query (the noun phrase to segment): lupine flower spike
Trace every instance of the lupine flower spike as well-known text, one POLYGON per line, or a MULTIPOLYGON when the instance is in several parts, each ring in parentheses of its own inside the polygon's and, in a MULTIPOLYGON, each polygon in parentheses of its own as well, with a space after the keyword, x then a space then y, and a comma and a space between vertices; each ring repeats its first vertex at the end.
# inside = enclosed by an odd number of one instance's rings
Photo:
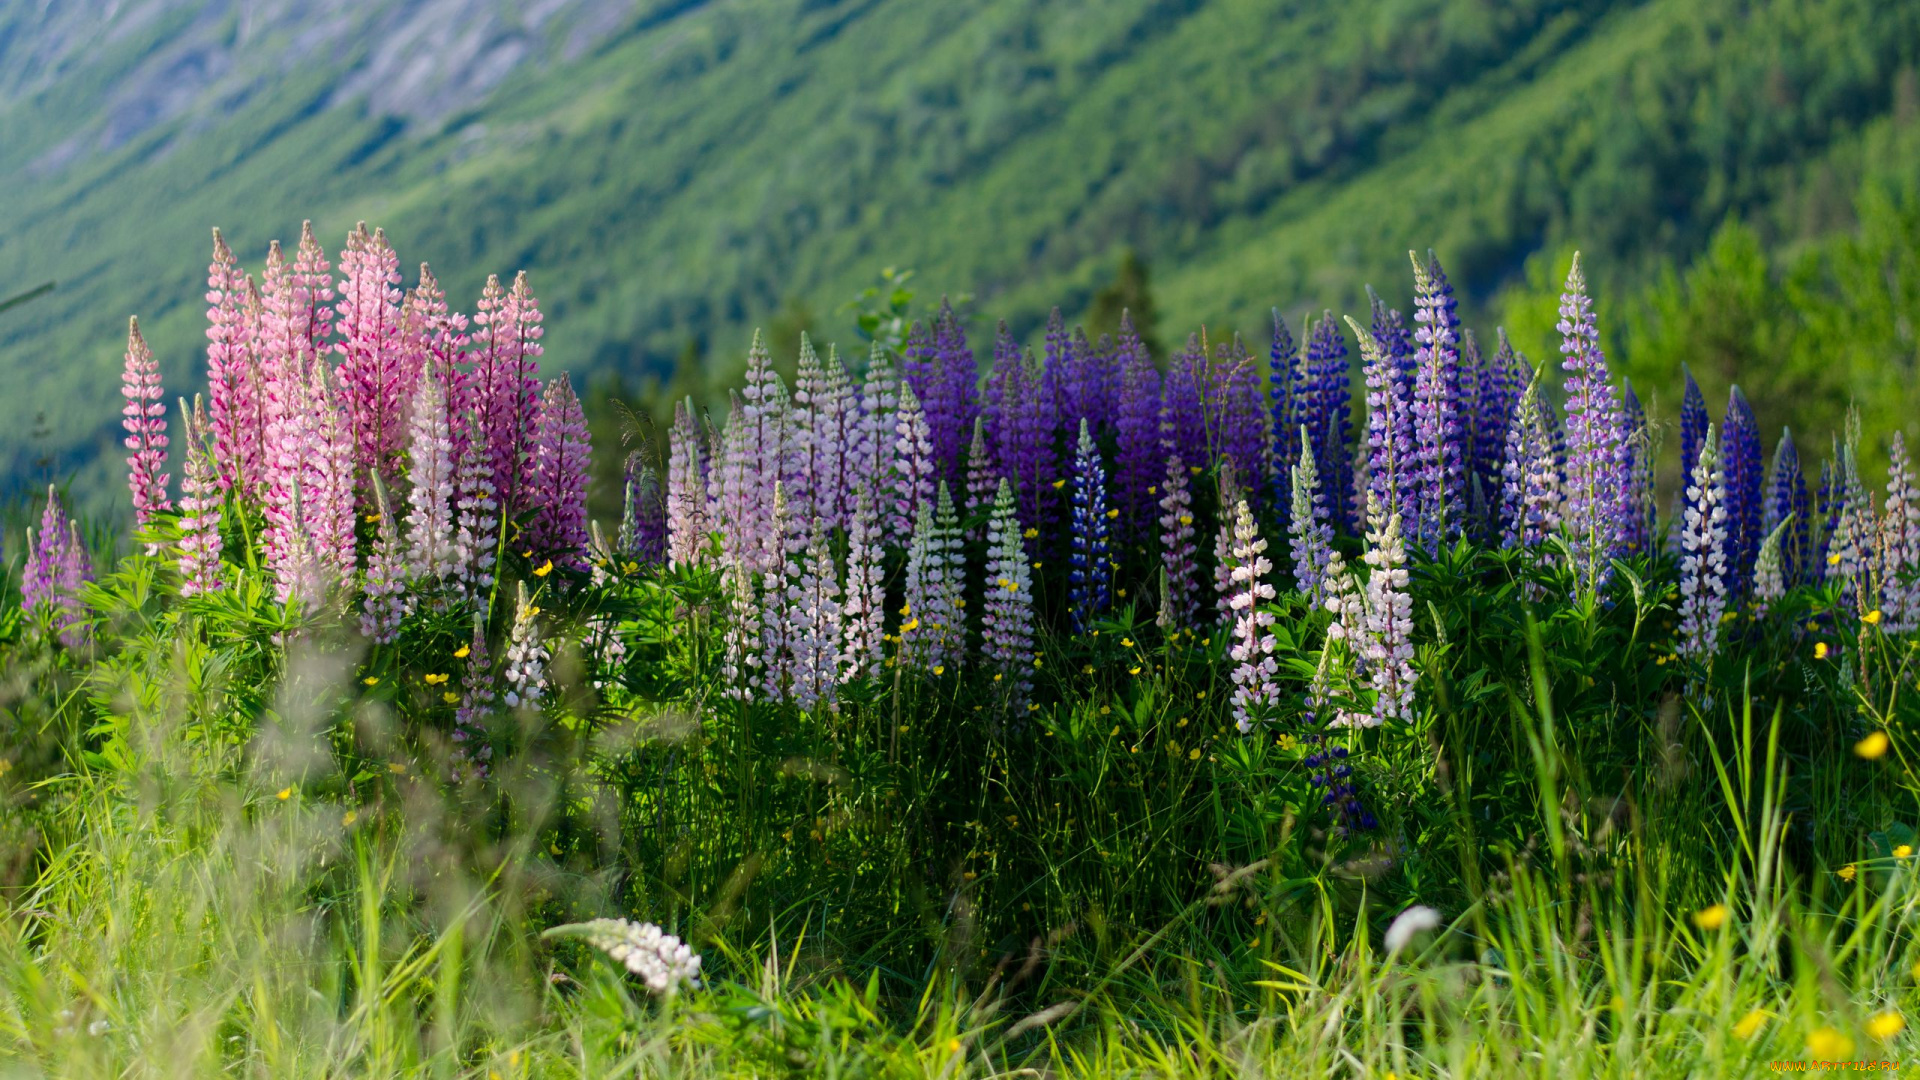
POLYGON ((515 612, 505 659, 504 680, 506 687, 503 697, 505 704, 512 708, 537 707, 545 695, 547 649, 542 641, 537 619, 541 610, 530 602, 525 583, 521 581, 517 587, 515 612))
POLYGON ((409 457, 411 464, 407 519, 409 577, 432 585, 451 576, 457 567, 454 531, 455 485, 452 436, 448 428, 444 389, 438 377, 430 372, 421 379, 411 407, 409 457))
POLYGON ((1303 426, 1300 430, 1300 449, 1296 463, 1291 467, 1290 548, 1296 589, 1316 606, 1326 598, 1327 572, 1331 557, 1332 530, 1327 509, 1324 505, 1309 432, 1303 426))
POLYGON ((1010 482, 1000 480, 987 529, 988 559, 983 593, 982 648, 997 692, 1011 709, 1024 705, 1030 686, 1034 636, 1032 583, 1010 482))
MULTIPOLYGON (((164 472, 169 442, 166 432, 165 410, 157 364, 139 329, 137 320, 130 319, 122 389, 126 403, 123 409, 123 423, 126 433, 125 445, 128 452, 128 479, 137 526, 145 527, 156 514, 172 512, 172 504, 167 491, 169 476, 164 472)), ((148 544, 148 554, 159 554, 160 544, 148 544)))
POLYGON ((1104 467, 1094 447, 1085 419, 1080 423, 1074 463, 1073 515, 1070 562, 1070 608, 1074 630, 1083 634, 1110 607, 1112 594, 1112 560, 1109 547, 1109 515, 1104 467))
POLYGON ((1607 584, 1620 530, 1618 519, 1619 493, 1624 485, 1620 410, 1605 357, 1598 344, 1597 323, 1576 252, 1562 297, 1557 328, 1562 336, 1567 446, 1566 485, 1561 514, 1562 528, 1569 540, 1577 591, 1594 593, 1607 584))
POLYGON ((181 488, 179 558, 182 596, 191 596, 216 591, 225 585, 221 525, 223 500, 215 454, 217 444, 209 440, 209 422, 204 399, 196 396, 191 412, 181 402, 186 448, 181 488))
POLYGON ((1243 734, 1249 733, 1256 722, 1267 719, 1278 705, 1276 642, 1271 628, 1276 616, 1264 606, 1275 598, 1274 587, 1265 580, 1273 566, 1265 554, 1267 542, 1259 536, 1248 502, 1242 498, 1234 509, 1234 539, 1231 557, 1233 636, 1230 655, 1236 665, 1231 676, 1234 684, 1233 707, 1238 730, 1243 734))
POLYGON ((1717 650, 1720 623, 1728 598, 1726 480, 1715 429, 1708 424, 1688 485, 1680 541, 1679 655, 1703 661, 1710 659, 1717 650))
POLYGON ((1162 615, 1175 627, 1190 627, 1198 608, 1198 573, 1193 504, 1188 480, 1189 470, 1178 454, 1167 458, 1165 479, 1160 486, 1161 530, 1162 615))
POLYGON ((1374 723, 1396 720, 1412 721, 1416 674, 1412 664, 1412 604, 1400 518, 1374 503, 1369 505, 1368 549, 1363 557, 1371 569, 1366 588, 1366 635, 1363 650, 1375 693, 1374 723))

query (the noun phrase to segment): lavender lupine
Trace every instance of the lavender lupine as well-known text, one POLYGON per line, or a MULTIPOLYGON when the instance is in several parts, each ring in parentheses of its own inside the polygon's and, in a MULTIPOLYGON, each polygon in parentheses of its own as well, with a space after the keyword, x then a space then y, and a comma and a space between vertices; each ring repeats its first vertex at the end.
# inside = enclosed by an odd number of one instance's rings
POLYGON ((843 682, 852 682, 876 671, 884 661, 886 591, 879 518, 872 489, 863 485, 855 494, 854 505, 847 533, 846 583, 842 614, 842 636, 839 661, 843 682))
POLYGON ((1419 508, 1420 487, 1415 458, 1411 406, 1398 375, 1398 362, 1382 341, 1349 317, 1347 321, 1359 342, 1367 391, 1367 491, 1369 500, 1376 500, 1391 514, 1401 515, 1404 521, 1414 520, 1419 508))
POLYGON ((838 655, 843 630, 840 586, 824 519, 816 515, 808 532, 807 545, 795 575, 790 579, 788 608, 791 620, 787 645, 790 656, 791 682, 789 692, 795 704, 805 711, 831 699, 838 684, 838 655))
POLYGON ((1326 598, 1326 576, 1332 552, 1332 530, 1327 509, 1324 505, 1310 435, 1303 426, 1300 431, 1300 450, 1296 461, 1290 470, 1291 494, 1289 537, 1295 588, 1317 606, 1326 598))
POLYGON ((179 561, 182 597, 217 591, 224 586, 223 540, 220 528, 223 502, 216 446, 209 436, 210 423, 204 398, 196 396, 191 413, 182 401, 185 447, 179 517, 179 561))
POLYGON ((666 498, 667 532, 667 561, 671 568, 689 567, 705 554, 709 529, 704 455, 706 440, 700 432, 689 401, 680 401, 675 404, 674 422, 669 434, 668 453, 668 480, 666 498))
POLYGON ((1123 314, 1118 349, 1120 369, 1120 394, 1115 422, 1117 447, 1115 483, 1116 498, 1130 536, 1141 538, 1151 533, 1156 500, 1153 491, 1159 479, 1165 458, 1159 440, 1159 415, 1161 407, 1161 378, 1132 326, 1129 317, 1123 314))
POLYGON ((1833 488, 1835 523, 1831 529, 1825 568, 1827 581, 1840 583, 1848 600, 1865 610, 1875 602, 1870 583, 1876 528, 1872 498, 1860 476, 1857 458, 1857 417, 1849 413, 1847 439, 1836 443, 1837 463, 1833 488))
POLYGON ((1198 570, 1193 507, 1189 484, 1189 470, 1182 459, 1176 454, 1167 457, 1165 479, 1160 487, 1161 529, 1162 617, 1175 627, 1190 627, 1198 610, 1198 570))
POLYGON ((487 424, 479 409, 467 413, 463 419, 464 437, 455 472, 454 530, 451 551, 454 581, 460 594, 469 599, 476 599, 492 588, 500 526, 499 505, 493 481, 492 464, 493 456, 487 442, 487 424))
POLYGON ((206 301, 208 305, 207 354, 211 430, 217 474, 223 489, 238 489, 244 496, 259 497, 263 492, 263 444, 266 422, 261 371, 256 353, 257 319, 248 317, 248 282, 218 228, 213 229, 214 255, 208 270, 206 301))
POLYGON ((1054 456, 1054 411, 1046 386, 1046 375, 1030 353, 1019 348, 1002 322, 997 333, 993 369, 989 377, 987 419, 988 452, 1001 471, 1014 485, 1019 509, 1024 519, 1041 527, 1052 518, 1053 486, 1057 466, 1054 456))
POLYGON ((341 339, 334 347, 341 357, 337 376, 354 437, 356 463, 363 475, 389 480, 398 475, 399 458, 409 436, 405 417, 425 359, 423 352, 412 350, 402 331, 402 295, 398 258, 382 229, 369 235, 363 221, 350 236, 340 259, 342 279, 335 323, 341 339))
POLYGON ((1087 422, 1082 418, 1079 427, 1074 463, 1069 586, 1070 613, 1074 630, 1083 634, 1111 606, 1113 567, 1109 542, 1110 524, 1105 468, 1093 443, 1087 422))
POLYGON ((1431 553, 1461 534, 1467 502, 1467 475, 1464 455, 1466 431, 1461 414, 1457 313, 1452 289, 1437 259, 1430 254, 1426 263, 1409 251, 1415 274, 1414 378, 1409 406, 1412 414, 1413 453, 1412 468, 1417 511, 1414 517, 1413 540, 1431 553))
POLYGON ((1597 323, 1576 252, 1562 297, 1557 328, 1562 336, 1566 431, 1568 446, 1561 525, 1568 538, 1578 592, 1598 592, 1611 577, 1611 560, 1617 549, 1619 492, 1625 482, 1621 473, 1620 408, 1612 387, 1606 359, 1598 343, 1597 323))
POLYGON ((1629 380, 1623 380, 1623 390, 1621 443, 1623 484, 1619 494, 1618 519, 1620 524, 1619 551, 1622 556, 1629 557, 1647 554, 1653 549, 1655 523, 1652 434, 1643 407, 1629 380))
POLYGON ((1276 641, 1271 628, 1276 616, 1262 605, 1275 599, 1275 588, 1265 580, 1273 566, 1265 554, 1267 542, 1260 537, 1248 502, 1243 498, 1235 504, 1231 564, 1232 594, 1230 605, 1234 619, 1232 643, 1229 654, 1235 663, 1231 676, 1234 687, 1232 703, 1237 727, 1241 734, 1249 733, 1256 722, 1267 719, 1278 705, 1276 641))
POLYGON ((1895 430, 1890 448, 1887 492, 1882 515, 1882 594, 1885 630, 1890 633, 1909 633, 1920 628, 1920 492, 1916 488, 1913 466, 1902 432, 1895 430))
MULTIPOLYGON (((130 319, 121 393, 126 400, 123 410, 124 444, 128 452, 128 480, 137 526, 145 527, 156 514, 172 512, 172 503, 168 493, 169 476, 164 471, 169 443, 166 431, 165 412, 157 363, 140 332, 136 319, 130 319)), ((159 554, 159 544, 148 544, 148 554, 159 554)))
POLYGON ((1388 513, 1377 501, 1370 500, 1368 546, 1363 558, 1370 568, 1366 589, 1366 633, 1362 650, 1373 689, 1376 693, 1373 716, 1377 724, 1396 719, 1412 722, 1416 673, 1412 665, 1412 605, 1400 515, 1388 513))
POLYGON ((1680 538, 1678 654, 1705 662, 1717 652, 1721 618, 1727 606, 1729 594, 1727 549, 1729 538, 1726 477, 1716 432, 1710 422, 1705 430, 1693 470, 1688 480, 1680 538))
POLYGON ((968 539, 977 542, 984 536, 986 520, 990 513, 997 486, 1002 479, 994 465, 987 446, 985 431, 985 415, 976 418, 967 457, 965 518, 968 522, 968 539))
POLYGON ((467 407, 479 410, 485 421, 495 493, 504 519, 511 520, 531 507, 531 476, 540 393, 536 372, 540 355, 541 317, 522 272, 509 290, 502 287, 496 275, 488 278, 473 318, 472 363, 465 395, 467 407))
POLYGON ((1549 404, 1541 396, 1538 372, 1518 400, 1507 431, 1500 500, 1501 546, 1507 549, 1536 550, 1559 528, 1562 481, 1553 443, 1549 404))
POLYGON ((912 524, 912 507, 907 507, 905 518, 900 517, 899 481, 896 474, 898 437, 897 428, 900 397, 900 381, 890 354, 876 342, 871 349, 859 397, 859 413, 855 428, 854 450, 849 484, 867 490, 874 502, 881 536, 901 537, 907 534, 912 524))
POLYGON ((1024 704, 1030 690, 1034 632, 1032 582, 1010 483, 1002 477, 996 491, 987 532, 987 563, 983 589, 982 650, 997 691, 1011 708, 1024 704))
POLYGON ((1323 500, 1333 517, 1337 529, 1346 526, 1350 520, 1347 510, 1353 490, 1352 466, 1348 448, 1351 437, 1350 383, 1347 362, 1347 348, 1330 311, 1309 327, 1306 367, 1308 382, 1305 398, 1304 422, 1309 431, 1321 477, 1323 500))
POLYGON ((415 580, 434 584, 451 576, 456 568, 454 537, 455 486, 452 436, 449 430, 442 383, 431 370, 419 381, 410 409, 410 486, 406 521, 408 575, 415 580))
POLYGON ((1810 579, 1812 555, 1809 540, 1810 507, 1807 488, 1796 446, 1789 430, 1784 429, 1776 448, 1769 477, 1766 513, 1763 526, 1770 534, 1783 522, 1791 521, 1791 525, 1781 540, 1781 570, 1786 583, 1797 584, 1810 579))
POLYGON ((931 510, 935 491, 936 469, 928 419, 911 387, 903 385, 900 389, 900 404, 895 432, 895 454, 894 473, 898 484, 893 517, 897 520, 903 517, 918 524, 919 507, 926 506, 931 510))
POLYGON ((794 660, 791 643, 806 632, 794 607, 795 595, 791 588, 799 576, 805 541, 792 518, 783 483, 776 481, 772 497, 771 518, 774 535, 778 538, 779 564, 761 573, 757 588, 762 600, 760 653, 763 663, 759 689, 769 700, 787 700, 792 683, 794 660))
POLYGON ((63 569, 70 523, 55 490, 50 484, 38 532, 27 529, 27 552, 22 574, 21 592, 23 612, 31 618, 41 611, 71 603, 63 591, 63 569))
POLYGON ((515 614, 509 636, 502 675, 505 686, 503 701, 510 708, 537 708, 545 696, 546 684, 546 669, 549 653, 542 639, 537 619, 541 609, 531 604, 525 583, 520 581, 517 586, 515 614))
POLYGON ((1750 405, 1741 390, 1736 386, 1731 389, 1722 435, 1721 458, 1727 484, 1728 586, 1731 595, 1736 601, 1746 596, 1751 584, 1753 565, 1763 534, 1763 461, 1759 429, 1750 405))
POLYGON ((384 485, 376 477, 374 502, 377 519, 376 540, 365 575, 360 626, 362 634, 376 643, 391 643, 397 639, 400 626, 408 610, 407 587, 408 567, 401 540, 385 495, 384 485))
POLYGON ((815 511, 821 514, 830 528, 844 528, 851 514, 853 485, 858 476, 859 410, 848 375, 834 348, 829 345, 821 388, 809 400, 815 444, 813 486, 815 511))
POLYGON ((534 502, 535 513, 529 527, 529 543, 537 555, 553 559, 556 564, 582 571, 587 565, 587 490, 590 461, 590 442, 583 409, 564 372, 547 383, 539 413, 533 474, 537 492, 534 502))

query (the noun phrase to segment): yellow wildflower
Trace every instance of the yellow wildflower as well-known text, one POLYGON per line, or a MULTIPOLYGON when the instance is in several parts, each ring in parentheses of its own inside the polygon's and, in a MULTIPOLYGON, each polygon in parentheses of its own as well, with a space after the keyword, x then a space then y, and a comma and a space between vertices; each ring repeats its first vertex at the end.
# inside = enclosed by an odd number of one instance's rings
POLYGON ((1904 844, 1893 847, 1892 854, 1899 859, 1905 859, 1910 857, 1913 853, 1913 846, 1904 844))
POLYGON ((276 795, 277 799, 283 801, 289 800, 293 792, 291 786, 280 790, 276 795))
POLYGON ((1840 868, 1836 873, 1842 880, 1850 883, 1855 880, 1857 873, 1856 865, 1848 864, 1840 868))
POLYGON ((1877 759, 1885 755, 1890 745, 1890 739, 1884 731, 1876 730, 1855 744, 1854 752, 1863 759, 1872 760, 1877 759))
POLYGON ((1880 1041, 1889 1039, 1904 1029, 1905 1025, 1904 1019, 1898 1011, 1885 1011, 1875 1015, 1868 1020, 1865 1026, 1866 1032, 1873 1038, 1880 1041))
POLYGON ((378 684, 380 680, 378 676, 367 676, 362 680, 364 685, 371 687, 378 684))
POLYGON ((1816 642, 1814 650, 1814 657, 1818 660, 1824 660, 1828 655, 1830 650, 1829 645, 1825 642, 1816 642))
POLYGON ((1715 904, 1692 914, 1692 920, 1697 927, 1706 931, 1715 931, 1724 926, 1728 918, 1728 910, 1724 904, 1715 904))
POLYGON ((342 816, 342 823, 343 827, 352 825, 357 819, 357 811, 353 810, 349 810, 342 816))
POLYGON ((1878 625, 1882 619, 1882 614, 1881 610, 1877 608, 1868 612, 1862 617, 1862 621, 1869 625, 1878 625))
POLYGON ((438 685, 445 684, 450 677, 446 674, 428 674, 422 677, 425 684, 430 685, 438 685))
POLYGON ((459 702, 459 695, 451 691, 447 691, 443 693, 443 701, 447 704, 453 704, 459 702))
POLYGON ((548 559, 539 567, 533 570, 534 576, 543 578, 551 573, 553 566, 552 560, 548 559))
POLYGON ((1737 1022, 1733 1030, 1736 1036, 1743 1040, 1751 1040, 1768 1018, 1768 1014, 1764 1011, 1756 1008, 1750 1011, 1737 1022))
POLYGON ((1807 1036, 1806 1045, 1809 1053, 1815 1058, 1825 1060, 1839 1060, 1849 1058, 1853 1050, 1853 1043, 1850 1037, 1831 1027, 1825 1026, 1816 1029, 1807 1036))
POLYGON ((463 659, 469 656, 471 652, 471 647, 467 645, 463 645, 452 655, 457 659, 463 659))

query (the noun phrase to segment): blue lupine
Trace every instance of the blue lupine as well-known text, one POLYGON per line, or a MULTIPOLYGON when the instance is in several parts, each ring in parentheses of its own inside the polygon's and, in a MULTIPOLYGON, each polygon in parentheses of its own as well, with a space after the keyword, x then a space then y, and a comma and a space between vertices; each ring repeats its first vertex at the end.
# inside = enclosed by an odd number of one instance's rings
POLYGON ((1745 597, 1751 587, 1754 564, 1763 538, 1762 457, 1758 424, 1743 392, 1736 386, 1731 389, 1722 438, 1721 457, 1726 476, 1728 577, 1729 591, 1736 601, 1745 597))
POLYGON ((1569 540, 1577 591, 1595 593, 1608 582, 1619 529, 1617 496, 1623 482, 1620 467, 1620 410, 1605 357, 1598 343, 1597 323, 1576 252, 1562 296, 1557 327, 1562 336, 1567 454, 1562 524, 1569 540))
POLYGON ((1652 442, 1645 411, 1629 380, 1624 379, 1621 440, 1624 482, 1621 488, 1619 513, 1621 524, 1618 551, 1624 557, 1638 556, 1650 552, 1655 530, 1654 487, 1651 456, 1652 442))
POLYGON ((1768 496, 1763 528, 1768 535, 1791 516, 1791 522, 1780 542, 1781 570, 1784 582, 1791 586, 1809 580, 1811 556, 1808 546, 1810 533, 1808 492, 1797 449, 1789 430, 1784 429, 1774 454, 1768 487, 1768 496))
POLYGON ((1301 403, 1298 392, 1301 384, 1299 352, 1290 329, 1278 309, 1272 310, 1273 333, 1269 351, 1269 412, 1271 420, 1272 475, 1275 505, 1284 505, 1290 497, 1290 473, 1298 458, 1301 403))
POLYGON ((1302 423, 1308 428, 1320 472, 1324 502, 1333 517, 1336 527, 1350 531, 1353 518, 1350 509, 1353 491, 1352 459, 1349 452, 1352 429, 1347 346, 1330 311, 1309 328, 1306 366, 1308 383, 1302 423))
POLYGON ((1107 611, 1111 604, 1113 567, 1109 545, 1109 509, 1107 503, 1105 470, 1091 438, 1086 420, 1081 420, 1079 427, 1074 464, 1069 596, 1072 622, 1075 632, 1086 632, 1097 618, 1107 611))
POLYGON ((1161 378, 1127 316, 1123 314, 1118 352, 1121 367, 1119 400, 1116 421, 1116 483, 1118 499, 1130 536, 1137 540, 1152 534, 1156 503, 1154 490, 1162 472, 1166 455, 1160 441, 1161 378))

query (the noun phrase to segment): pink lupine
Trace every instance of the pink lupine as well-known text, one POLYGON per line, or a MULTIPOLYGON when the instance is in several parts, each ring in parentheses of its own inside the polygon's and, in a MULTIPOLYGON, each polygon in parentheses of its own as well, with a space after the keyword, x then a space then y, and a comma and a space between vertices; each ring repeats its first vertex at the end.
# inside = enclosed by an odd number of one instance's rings
POLYGON ((399 458, 407 440, 406 412, 426 356, 412 347, 403 333, 401 278, 397 256, 382 229, 368 235, 364 221, 351 233, 340 260, 342 274, 336 324, 340 339, 334 346, 341 358, 338 370, 339 387, 350 421, 357 465, 363 475, 389 481, 398 475, 399 458))
POLYGON ((529 543, 537 555, 553 559, 557 564, 583 571, 587 565, 587 492, 590 446, 584 413, 565 373, 547 383, 538 418, 534 471, 534 517, 529 528, 529 543))
POLYGON ((467 357, 469 319, 462 313, 450 310, 443 290, 427 264, 422 262, 415 288, 407 293, 401 312, 402 343, 415 369, 431 373, 441 383, 448 430, 454 438, 456 458, 461 447, 462 419, 468 406, 466 391, 469 377, 463 366, 467 357))
POLYGON ((676 402, 674 421, 669 434, 667 501, 667 559, 670 567, 679 568, 690 566, 701 558, 707 550, 709 530, 703 456, 706 441, 699 430, 689 402, 676 402))
POLYGON ((452 576, 458 593, 469 600, 477 600, 492 588, 500 531, 499 505, 493 482, 492 461, 485 422, 480 413, 474 409, 462 418, 465 434, 455 473, 454 529, 451 556, 453 567, 452 576))
POLYGON ((884 659, 884 628, 886 593, 879 521, 871 488, 862 486, 855 495, 853 512, 848 525, 847 579, 842 614, 842 634, 840 665, 843 682, 852 682, 877 670, 884 659))
POLYGON ((1165 477, 1160 487, 1162 567, 1164 587, 1162 618, 1175 627, 1190 627, 1198 609, 1198 572, 1193 507, 1188 478, 1189 468, 1177 453, 1167 459, 1165 477))
POLYGON ((536 363, 543 349, 538 345, 540 316, 523 273, 517 277, 511 291, 502 288, 497 276, 489 276, 473 318, 472 360, 465 405, 478 410, 485 420, 495 491, 504 517, 510 520, 531 506, 530 482, 539 394, 536 363))
MULTIPOLYGON (((172 512, 172 504, 167 491, 169 476, 164 471, 169 443, 158 368, 151 351, 140 333, 137 319, 130 319, 128 345, 123 373, 122 396, 127 400, 123 410, 123 423, 126 433, 125 445, 128 451, 128 479, 137 526, 145 527, 155 514, 172 512)), ((159 544, 148 544, 148 554, 158 554, 159 544)))
MULTIPOLYGON (((306 534, 303 493, 305 464, 313 449, 317 412, 310 406, 308 386, 298 367, 282 368, 278 354, 265 385, 268 420, 263 447, 263 471, 265 526, 263 545, 266 567, 274 577, 276 598, 283 604, 289 600, 298 584, 310 578, 312 549, 306 534)), ((276 272, 270 269, 270 282, 276 272)))
POLYGON ((238 267, 234 256, 218 229, 214 229, 214 255, 208 271, 207 353, 213 457, 222 489, 238 490, 243 496, 259 497, 263 489, 263 442, 265 434, 265 405, 255 338, 259 330, 258 310, 250 305, 251 283, 238 267))
POLYGON ((192 411, 183 415, 186 445, 181 490, 179 529, 179 561, 182 596, 191 596, 216 591, 224 586, 221 477, 215 458, 217 442, 210 443, 208 431, 210 423, 204 399, 196 396, 192 411))
POLYGON ((377 519, 376 542, 366 571, 360 624, 362 634, 376 643, 389 644, 397 639, 400 626, 408 610, 406 587, 407 568, 399 534, 385 496, 384 486, 376 477, 374 502, 377 519))
POLYGON ((455 570, 453 444, 447 418, 442 383, 430 370, 420 381, 411 406, 410 473, 411 486, 408 497, 407 532, 409 543, 407 560, 409 577, 433 583, 449 577, 455 570))
POLYGON ((1233 634, 1230 655, 1236 665, 1231 675, 1234 685, 1233 708, 1237 729, 1243 734, 1250 732, 1256 722, 1269 718, 1278 704, 1278 664, 1274 655, 1277 643, 1272 628, 1276 616, 1263 606, 1275 598, 1275 588, 1265 580, 1273 565, 1266 555, 1267 541, 1260 537, 1247 501, 1239 498, 1233 511, 1232 547, 1229 554, 1231 589, 1229 605, 1233 618, 1233 634))
POLYGON ((982 650, 998 694, 1013 708, 1024 704, 1031 688, 1034 631, 1033 588, 1011 484, 1003 477, 998 483, 987 530, 988 559, 983 589, 982 650))
POLYGON ((302 476, 302 522, 314 546, 314 552, 327 576, 334 581, 349 580, 356 570, 354 441, 327 362, 316 358, 311 369, 308 402, 313 414, 313 424, 302 476))

